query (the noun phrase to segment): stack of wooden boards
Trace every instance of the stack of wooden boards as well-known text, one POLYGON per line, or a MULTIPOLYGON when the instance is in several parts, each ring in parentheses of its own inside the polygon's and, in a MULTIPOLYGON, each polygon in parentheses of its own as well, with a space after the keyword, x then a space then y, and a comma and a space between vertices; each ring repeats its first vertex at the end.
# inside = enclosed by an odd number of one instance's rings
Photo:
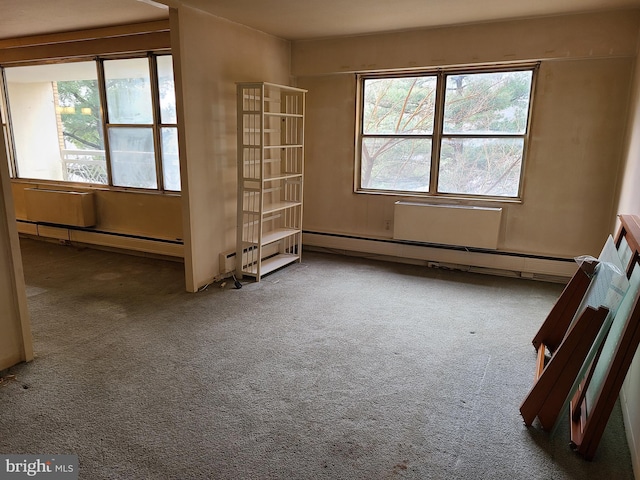
POLYGON ((587 459, 592 459, 618 396, 628 370, 640 342, 640 227, 640 217, 621 214, 621 224, 615 239, 609 237, 598 259, 585 257, 579 259, 579 266, 533 340, 538 356, 534 385, 520 407, 520 411, 527 425, 531 425, 537 416, 543 429, 552 430, 564 410, 569 411, 572 448, 587 459))

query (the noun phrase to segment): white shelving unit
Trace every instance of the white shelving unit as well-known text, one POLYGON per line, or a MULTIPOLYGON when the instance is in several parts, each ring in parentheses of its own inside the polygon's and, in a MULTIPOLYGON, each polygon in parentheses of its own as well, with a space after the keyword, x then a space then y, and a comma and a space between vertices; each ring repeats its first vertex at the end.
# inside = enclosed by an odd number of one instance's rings
POLYGON ((258 83, 237 83, 238 113, 238 220, 236 262, 236 275, 240 278, 251 275, 259 282, 261 277, 277 269, 300 260, 302 251, 302 206, 303 194, 305 89, 260 82, 258 83))

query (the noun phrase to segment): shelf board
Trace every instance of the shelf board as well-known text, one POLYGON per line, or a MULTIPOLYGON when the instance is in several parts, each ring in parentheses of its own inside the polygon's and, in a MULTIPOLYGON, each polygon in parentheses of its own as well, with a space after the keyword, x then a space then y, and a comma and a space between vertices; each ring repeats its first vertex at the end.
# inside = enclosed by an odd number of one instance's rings
MULTIPOLYGON (((260 164, 260 160, 259 158, 257 159, 249 160, 245 160, 243 161, 244 165, 255 165, 257 168, 260 164)), ((285 160, 281 158, 264 158, 263 161, 265 164, 270 163, 282 162, 285 160)))
POLYGON ((275 202, 264 206, 263 210, 263 214, 267 214, 301 205, 301 202, 285 201, 275 202))
POLYGON ((265 110, 264 115, 267 116, 280 117, 299 118, 303 118, 303 114, 293 113, 273 112, 266 112, 265 110))
MULTIPOLYGON (((257 95, 250 94, 244 93, 242 98, 249 100, 259 100, 257 101, 263 100, 266 102, 277 103, 281 103, 281 101, 280 97, 275 97, 263 96, 259 94, 257 95)), ((250 110, 247 112, 251 112, 250 110)))
MULTIPOLYGON (((296 207, 303 204, 300 202, 275 202, 273 203, 265 204, 262 210, 262 215, 267 215, 271 213, 277 212, 281 210, 286 210, 287 208, 296 207)), ((242 214, 243 213, 254 215, 260 213, 256 210, 242 210, 242 214)))
MULTIPOLYGON (((263 215, 267 215, 283 210, 297 206, 299 206, 303 203, 299 202, 292 202, 279 202, 276 204, 272 203, 267 206, 263 209, 263 215)), ((259 210, 243 209, 242 212, 243 214, 252 215, 259 215, 259 210)))
MULTIPOLYGON (((244 160, 243 163, 246 166, 254 166, 257 168, 261 167, 260 166, 260 159, 258 158, 259 159, 248 160, 244 160)), ((273 163, 282 161, 282 159, 278 158, 266 158, 262 160, 265 164, 268 163, 273 163)))
MULTIPOLYGON (((263 276, 280 268, 300 260, 300 255, 288 254, 279 254, 262 261, 261 264, 261 270, 260 275, 263 276)), ((257 276, 257 265, 253 265, 244 271, 243 269, 243 274, 257 276)))
MULTIPOLYGON (((269 82, 261 82, 257 85, 263 85, 268 92, 281 92, 295 94, 300 94, 308 92, 308 90, 296 87, 286 85, 282 85, 269 82)), ((246 82, 250 84, 252 82, 246 82)))
POLYGON ((301 202, 285 201, 280 202, 275 202, 264 206, 263 210, 263 214, 273 213, 274 212, 301 205, 301 202))
POLYGON ((259 115, 263 114, 266 116, 279 117, 300 118, 304 118, 303 114, 296 113, 274 112, 265 111, 263 112, 256 110, 242 110, 242 115, 259 115))
MULTIPOLYGON (((269 182, 281 180, 285 180, 300 179, 303 175, 300 173, 283 173, 264 177, 263 182, 269 182)), ((262 181, 260 177, 246 177, 242 176, 242 182, 254 182, 258 183, 262 181)), ((244 190, 251 191, 260 191, 259 187, 244 187, 244 190)))
POLYGON ((271 149, 290 148, 301 148, 304 146, 301 144, 289 144, 287 145, 266 145, 265 144, 264 149, 271 149))
POLYGON ((260 146, 262 145, 243 144, 241 148, 259 149, 261 148, 268 149, 301 148, 304 146, 301 144, 296 144, 274 145, 268 145, 260 146))
POLYGON ((291 236, 297 234, 301 232, 301 230, 297 229, 284 228, 275 230, 263 235, 262 241, 262 245, 266 245, 291 236))
POLYGON ((277 174, 270 176, 266 176, 263 181, 270 181, 283 180, 297 178, 303 177, 301 173, 290 173, 284 172, 282 173, 277 174))
MULTIPOLYGON (((301 232, 301 230, 297 229, 285 228, 281 228, 269 232, 263 235, 262 240, 262 246, 270 244, 291 236, 292 236, 301 232)), ((242 241, 246 244, 258 245, 258 242, 257 238, 247 239, 242 241)))

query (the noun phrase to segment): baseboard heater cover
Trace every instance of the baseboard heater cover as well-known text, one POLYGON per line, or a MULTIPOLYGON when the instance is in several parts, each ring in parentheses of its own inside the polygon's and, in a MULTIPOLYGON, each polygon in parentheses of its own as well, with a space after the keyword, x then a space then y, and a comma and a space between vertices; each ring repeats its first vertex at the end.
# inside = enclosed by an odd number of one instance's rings
POLYGON ((399 201, 394 204, 394 228, 393 235, 394 239, 436 244, 479 248, 495 250, 498 246, 501 224, 502 208, 495 207, 481 207, 461 205, 428 204, 416 202, 399 201))
POLYGON ((95 204, 93 192, 83 192, 45 189, 27 188, 24 191, 27 217, 30 221, 69 226, 86 227, 94 226, 96 223, 95 204))
MULTIPOLYGON (((235 272, 237 268, 236 265, 236 250, 219 253, 219 274, 223 276, 231 274, 235 272)), ((263 247, 263 260, 278 253, 278 246, 275 244, 271 244, 263 247)), ((245 248, 243 261, 246 261, 246 250, 245 248)))
POLYGON ((17 220, 17 226, 18 232, 25 235, 59 240, 86 245, 93 245, 131 251, 161 255, 169 257, 184 258, 184 242, 178 239, 174 240, 163 239, 136 235, 96 230, 88 228, 56 225, 21 220, 17 220))
POLYGON ((460 265, 466 267, 477 267, 486 271, 490 269, 516 272, 522 277, 542 279, 548 277, 553 282, 557 278, 564 282, 574 274, 577 267, 573 258, 564 258, 515 253, 496 250, 431 244, 403 240, 370 238, 323 232, 303 231, 303 247, 311 250, 315 248, 348 255, 355 253, 388 260, 398 257, 411 263, 416 262, 430 266, 460 265))

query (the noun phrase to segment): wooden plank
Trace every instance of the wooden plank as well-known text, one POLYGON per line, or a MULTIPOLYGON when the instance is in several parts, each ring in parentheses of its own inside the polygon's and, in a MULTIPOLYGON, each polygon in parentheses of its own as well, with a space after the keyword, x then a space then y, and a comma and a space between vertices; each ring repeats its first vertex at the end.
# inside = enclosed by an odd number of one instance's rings
POLYGON ((16 48, 56 44, 107 38, 121 36, 153 32, 166 31, 170 30, 169 19, 125 25, 112 26, 90 29, 79 30, 67 32, 27 36, 0 40, 0 49, 16 48))
MULTIPOLYGON (((589 307, 585 310, 586 318, 582 319, 583 325, 576 340, 574 348, 570 351, 567 349, 562 352, 558 351, 549 364, 560 358, 562 353, 566 353, 562 367, 559 371, 554 385, 538 413, 538 418, 543 429, 548 430, 552 429, 570 393, 571 389, 604 322, 609 310, 604 307, 594 311, 589 307)), ((573 327, 571 332, 567 335, 568 339, 572 337, 573 327)), ((579 326, 580 318, 575 326, 579 326)))
POLYGON ((632 286, 625 297, 617 313, 608 335, 584 378, 579 391, 575 394, 570 404, 571 446, 588 460, 593 458, 629 368, 640 343, 640 289, 638 289, 638 274, 634 267, 640 257, 640 220, 637 216, 622 215, 620 228, 616 240, 616 245, 620 247, 623 236, 632 251, 632 261, 627 270, 627 276, 632 286))
POLYGON ((526 425, 531 425, 537 415, 544 429, 551 429, 564 403, 592 345, 609 311, 603 307, 596 310, 588 306, 574 324, 532 388, 520 407, 520 411, 526 425))
POLYGON ((532 341, 533 345, 538 350, 543 343, 552 353, 558 348, 562 341, 575 315, 590 284, 591 279, 582 268, 578 268, 576 272, 561 294, 559 298, 532 341))
POLYGON ((611 413, 617 400, 621 388, 631 363, 640 343, 640 300, 636 294, 632 310, 623 327, 621 337, 615 344, 613 356, 606 365, 606 372, 602 383, 588 381, 596 364, 595 360, 582 386, 582 390, 575 395, 571 405, 570 415, 571 429, 571 444, 573 448, 587 459, 592 459, 594 455, 611 413), (592 389, 595 393, 593 405, 589 405, 586 396, 588 389, 592 389))
POLYGON ((0 63, 4 66, 16 63, 43 61, 52 61, 59 59, 78 57, 86 57, 143 51, 156 51, 171 49, 170 34, 167 30, 159 32, 149 32, 134 35, 92 39, 75 42, 58 43, 39 45, 31 45, 23 47, 0 49, 0 63))

